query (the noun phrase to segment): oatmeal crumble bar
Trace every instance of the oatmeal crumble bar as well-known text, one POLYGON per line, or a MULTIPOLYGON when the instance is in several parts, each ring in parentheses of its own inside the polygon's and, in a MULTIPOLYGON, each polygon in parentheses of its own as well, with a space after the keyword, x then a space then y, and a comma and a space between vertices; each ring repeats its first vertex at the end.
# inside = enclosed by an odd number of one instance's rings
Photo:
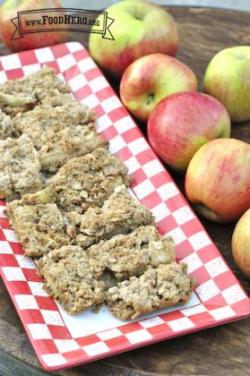
POLYGON ((38 261, 38 270, 40 274, 44 279, 45 285, 50 295, 54 297, 64 308, 68 312, 72 314, 78 313, 90 307, 103 303, 104 299, 104 291, 105 283, 101 280, 98 279, 91 269, 88 256, 81 248, 74 246, 66 246, 53 251, 46 255, 38 261))
POLYGON ((101 217, 95 217, 100 210, 96 207, 82 215, 76 212, 64 213, 59 210, 56 204, 40 204, 28 205, 22 204, 22 200, 17 200, 7 205, 7 213, 16 232, 20 240, 25 239, 23 245, 26 255, 34 257, 39 257, 51 250, 68 243, 80 246, 85 249, 103 239, 114 236, 116 234, 131 231, 137 227, 144 224, 154 224, 152 214, 134 200, 124 188, 119 187, 119 191, 114 193, 109 200, 105 201, 104 205, 100 211, 101 217), (113 213, 114 217, 110 224, 109 220, 112 216, 110 211, 105 214, 104 207, 114 204, 113 210, 117 208, 118 200, 124 205, 123 209, 118 213, 113 213), (80 235, 78 227, 84 225, 85 235, 80 235), (45 220, 51 228, 44 226, 45 220), (128 214, 124 215, 126 207, 128 214), (24 217, 25 225, 21 222, 24 217), (128 222, 123 223, 122 218, 128 222), (45 247, 45 238, 47 240, 45 247), (37 224, 34 228, 34 223, 37 224), (63 239, 63 244, 60 240, 63 239))
POLYGON ((32 111, 28 111, 24 113, 18 113, 13 120, 14 128, 21 134, 25 133, 30 137, 36 149, 39 150, 49 141, 49 137, 48 132, 52 132, 57 133, 70 126, 85 125, 92 121, 93 117, 86 106, 78 102, 71 96, 60 96, 60 102, 55 107, 50 103, 36 106, 32 111))
POLYGON ((65 220, 55 204, 20 205, 18 201, 14 201, 7 205, 7 212, 10 222, 23 246, 26 256, 39 257, 53 249, 69 244, 69 237, 66 235, 65 230, 66 225, 65 220))
POLYGON ((140 226, 154 224, 154 219, 152 214, 134 198, 130 195, 125 186, 120 186, 115 189, 114 193, 106 200, 101 208, 97 207, 90 208, 82 215, 78 213, 74 212, 67 213, 67 217, 70 224, 68 227, 68 233, 75 239, 75 243, 83 248, 86 248, 93 244, 98 242, 101 240, 109 239, 116 235, 129 233, 140 226))
POLYGON ((5 198, 10 199, 17 196, 21 196, 29 192, 34 192, 43 188, 44 182, 40 172, 40 162, 36 151, 28 136, 24 135, 17 139, 9 138, 0 141, 0 198, 5 198))
POLYGON ((107 290, 106 297, 106 303, 113 314, 121 320, 134 319, 139 316, 157 310, 180 303, 186 302, 190 296, 192 290, 193 284, 192 280, 188 276, 186 270, 186 265, 174 263, 162 265, 155 269, 148 269, 145 273, 138 277, 133 276, 129 279, 121 282, 107 290))
POLYGON ((107 198, 111 195, 116 187, 123 184, 128 185, 127 169, 124 164, 111 154, 104 148, 98 148, 91 153, 81 157, 71 159, 63 166, 59 170, 50 180, 47 187, 43 190, 23 197, 22 202, 27 204, 44 203, 52 202, 57 203, 59 207, 65 211, 76 211, 83 214, 89 207, 102 206, 107 198))
POLYGON ((47 288, 51 295, 57 299, 69 313, 75 313, 92 306, 103 302, 105 291, 122 279, 127 278, 132 275, 142 274, 147 268, 158 267, 159 264, 173 262, 174 258, 173 242, 169 239, 161 238, 153 226, 142 227, 129 235, 120 235, 108 241, 103 241, 89 248, 84 252, 81 247, 72 245, 53 250, 43 256, 37 263, 39 272, 43 278, 47 288))
POLYGON ((42 171, 47 171, 54 174, 64 163, 75 157, 82 156, 91 152, 100 146, 105 147, 107 143, 97 134, 94 124, 90 124, 85 126, 80 125, 68 127, 60 131, 48 130, 42 139, 43 145, 39 151, 39 156, 42 171))
POLYGON ((3 111, 13 117, 18 113, 28 111, 35 107, 36 105, 44 100, 47 101, 54 96, 58 96, 61 94, 70 92, 69 86, 63 81, 56 76, 56 72, 52 68, 46 67, 26 77, 19 79, 7 81, 0 86, 0 106, 3 111))
POLYGON ((112 273, 117 280, 127 279, 130 275, 141 275, 146 269, 159 266, 161 264, 169 263, 175 261, 174 246, 171 238, 162 238, 154 226, 144 226, 137 229, 129 235, 118 235, 109 240, 101 242, 87 249, 87 253, 91 261, 92 268, 97 271, 101 269, 102 271, 106 270, 112 273))

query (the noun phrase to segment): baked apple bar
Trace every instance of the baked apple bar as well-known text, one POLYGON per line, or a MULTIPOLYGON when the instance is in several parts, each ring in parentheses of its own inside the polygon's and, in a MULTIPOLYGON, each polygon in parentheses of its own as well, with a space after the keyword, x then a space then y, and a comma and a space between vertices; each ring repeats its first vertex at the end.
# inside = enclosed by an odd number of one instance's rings
POLYGON ((43 145, 39 151, 39 156, 42 171, 54 173, 64 164, 72 158, 84 155, 90 153, 98 147, 104 147, 108 144, 96 132, 94 124, 70 126, 60 131, 48 130, 45 135, 42 136, 43 145))
POLYGON ((90 265, 88 256, 80 247, 74 246, 66 246, 53 251, 46 255, 38 261, 37 265, 39 273, 43 277, 45 285, 50 295, 56 299, 64 308, 68 312, 72 314, 78 313, 90 307, 93 307, 104 302, 104 295, 105 283, 102 279, 98 279, 92 270, 90 265))
POLYGON ((41 203, 57 203, 59 208, 67 212, 74 211, 81 213, 85 212, 89 207, 102 206, 107 198, 113 193, 116 187, 123 184, 128 185, 127 169, 123 163, 114 156, 110 154, 108 150, 104 148, 97 148, 92 153, 76 158, 71 159, 64 165, 58 171, 50 180, 47 187, 43 190, 29 195, 25 195, 22 199, 22 203, 30 204, 41 203))
POLYGON ((10 199, 19 197, 29 192, 35 192, 43 188, 44 184, 44 181, 40 173, 40 162, 36 150, 35 150, 31 141, 28 136, 24 135, 17 139, 9 138, 0 141, 0 199, 10 199))
POLYGON ((105 141, 99 136, 98 136, 93 123, 94 117, 93 113, 84 105, 78 102, 69 94, 65 94, 51 99, 49 103, 37 105, 33 110, 17 114, 13 120, 13 127, 19 135, 24 133, 29 136, 39 154, 42 171, 54 173, 67 161, 73 157, 80 156, 93 151, 96 147, 105 145, 105 141))
POLYGON ((26 255, 38 258, 52 249, 59 248, 67 239, 67 243, 78 245, 85 249, 91 245, 104 239, 108 239, 117 234, 130 232, 140 226, 154 223, 153 217, 151 213, 133 199, 124 186, 120 186, 118 192, 113 193, 109 199, 104 204, 102 208, 95 207, 89 209, 82 215, 76 212, 66 213, 61 213, 56 204, 47 204, 23 205, 17 200, 7 205, 7 213, 16 232, 20 240, 23 241, 23 246, 26 255), (80 234, 80 225, 83 231, 80 234), (48 225, 44 226, 45 220, 48 225), (63 243, 59 240, 63 238, 63 243), (120 208, 118 207, 120 202, 120 208))
POLYGON ((54 203, 31 205, 20 205, 18 201, 14 201, 7 205, 7 214, 18 238, 21 242, 26 256, 39 257, 48 252, 61 246, 69 244, 70 240, 69 236, 66 235, 66 222, 60 211, 54 203))
POLYGON ((51 98, 49 103, 38 105, 32 110, 24 113, 18 113, 13 120, 14 128, 21 134, 25 133, 30 137, 33 142, 36 149, 40 150, 44 144, 48 139, 48 131, 58 132, 70 126, 85 125, 92 121, 93 121, 93 116, 87 107, 74 99, 71 95, 67 94, 68 95, 61 95, 55 98, 51 98))
POLYGON ((126 280, 120 282, 115 286, 110 287, 106 293, 106 302, 108 307, 115 316, 122 320, 134 319, 141 315, 142 315, 174 305, 181 303, 185 303, 190 297, 193 285, 193 282, 187 274, 187 268, 185 264, 178 264, 173 262, 169 264, 159 265, 158 268, 153 268, 146 270, 144 274, 140 275, 139 277, 133 276, 126 280))
POLYGON ((147 227, 141 227, 132 234, 126 235, 120 235, 106 242, 103 241, 98 244, 91 247, 84 252, 81 247, 75 246, 65 246, 59 249, 53 250, 39 259, 37 265, 40 274, 43 278, 48 291, 70 313, 77 313, 87 308, 103 303, 105 298, 105 292, 118 281, 133 275, 141 275, 146 269, 159 266, 159 264, 173 262, 174 260, 173 240, 161 238, 153 226, 147 227))
POLYGON ((63 81, 57 77, 56 72, 51 68, 45 67, 40 70, 26 77, 19 79, 7 81, 0 86, 0 106, 3 111, 13 117, 18 113, 28 111, 35 107, 39 103, 49 101, 52 97, 71 92, 69 86, 63 81))
POLYGON ((91 207, 82 215, 76 212, 67 213, 67 217, 69 224, 68 231, 75 243, 83 248, 86 248, 95 243, 97 243, 101 240, 109 239, 118 234, 126 234, 134 230, 140 226, 154 224, 154 218, 151 212, 143 206, 128 192, 126 187, 124 185, 116 188, 114 192, 104 203, 102 207, 91 207))
POLYGON ((146 269, 159 266, 161 264, 169 263, 175 261, 174 245, 171 238, 163 238, 153 226, 141 226, 132 233, 125 235, 118 235, 109 240, 101 242, 87 249, 92 268, 97 272, 101 270, 102 272, 107 271, 113 275, 115 279, 119 281, 127 278, 133 275, 136 276, 142 274, 146 269))

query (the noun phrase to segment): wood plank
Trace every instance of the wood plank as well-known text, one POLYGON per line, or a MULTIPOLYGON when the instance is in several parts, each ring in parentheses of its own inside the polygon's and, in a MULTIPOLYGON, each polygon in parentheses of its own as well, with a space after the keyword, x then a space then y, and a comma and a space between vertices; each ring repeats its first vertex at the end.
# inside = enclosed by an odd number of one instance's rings
POLYGON ((32 375, 40 376, 44 376, 48 374, 48 373, 41 371, 43 370, 36 369, 28 365, 24 362, 12 356, 6 352, 1 350, 0 351, 0 375, 3 376, 15 375, 22 376, 34 376, 32 375))

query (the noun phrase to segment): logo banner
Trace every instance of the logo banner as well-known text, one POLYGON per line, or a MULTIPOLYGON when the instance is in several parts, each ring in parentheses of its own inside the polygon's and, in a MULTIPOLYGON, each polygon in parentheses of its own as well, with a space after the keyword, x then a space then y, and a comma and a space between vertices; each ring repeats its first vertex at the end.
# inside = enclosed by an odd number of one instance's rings
POLYGON ((51 8, 49 9, 41 9, 17 12, 17 17, 10 20, 15 27, 15 31, 10 39, 20 39, 26 34, 42 32, 63 31, 70 31, 101 34, 104 39, 115 40, 110 29, 115 19, 109 17, 107 11, 98 11, 68 8, 51 8))

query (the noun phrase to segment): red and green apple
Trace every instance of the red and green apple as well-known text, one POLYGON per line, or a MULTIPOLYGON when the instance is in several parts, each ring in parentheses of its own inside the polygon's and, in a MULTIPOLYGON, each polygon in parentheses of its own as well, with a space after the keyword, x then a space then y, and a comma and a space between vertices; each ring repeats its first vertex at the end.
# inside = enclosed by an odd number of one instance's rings
POLYGON ((235 261, 241 271, 250 279, 250 207, 243 215, 238 222, 234 230, 232 238, 232 253, 235 261))
MULTIPOLYGON (((60 0, 6 0, 0 8, 0 31, 3 42, 11 51, 18 51, 31 49, 43 47, 64 42, 67 38, 68 32, 66 31, 45 31, 26 34, 17 39, 12 38, 14 33, 16 29, 14 25, 11 21, 13 18, 17 17, 17 12, 24 11, 29 11, 53 8, 62 8, 60 0)), ((46 25, 40 27, 46 29, 49 27, 46 25)), ((62 16, 63 13, 58 12, 58 16, 62 16)), ((32 17, 34 20, 34 13, 32 17)))
POLYGON ((204 91, 221 101, 227 109, 231 117, 232 121, 238 122, 245 121, 250 119, 250 46, 235 46, 237 47, 226 48, 215 55, 209 64, 205 73, 204 80, 204 91))
POLYGON ((185 190, 187 197, 201 215, 211 220, 218 222, 229 222, 238 219, 246 210, 250 208, 250 144, 233 138, 224 138, 211 141, 204 145, 195 153, 188 167, 185 180, 185 190))
MULTIPOLYGON (((158 52, 175 56, 179 46, 179 39, 177 29, 174 20, 166 10, 156 5, 140 0, 126 0, 117 3, 106 9, 108 16, 114 20, 110 27, 114 40, 105 39, 101 34, 91 33, 89 39, 89 49, 92 56, 101 66, 114 75, 120 76, 130 63, 142 56, 158 52)), ((102 15, 96 20, 101 22, 102 15)))
POLYGON ((138 118, 143 121, 147 121, 150 114, 161 100, 171 94, 184 91, 197 91, 197 81, 196 77, 190 68, 178 60, 165 54, 155 53, 140 58, 128 66, 122 77, 120 85, 120 94, 122 102, 129 111, 138 118))
POLYGON ((230 137, 230 118, 224 106, 217 100, 210 96, 196 92, 184 92, 171 95, 163 99, 155 108, 149 117, 148 126, 148 136, 150 144, 163 161, 178 171, 185 171, 190 161, 197 150, 204 144, 213 139, 224 137, 230 137))

